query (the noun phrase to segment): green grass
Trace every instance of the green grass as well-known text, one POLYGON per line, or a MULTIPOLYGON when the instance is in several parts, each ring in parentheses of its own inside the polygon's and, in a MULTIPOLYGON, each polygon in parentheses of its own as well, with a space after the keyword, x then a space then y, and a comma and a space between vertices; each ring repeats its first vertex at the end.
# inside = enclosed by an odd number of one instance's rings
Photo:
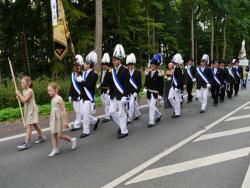
MULTIPOLYGON (((19 108, 7 108, 0 110, 0 122, 7 121, 15 120, 21 118, 21 116, 19 108)), ((46 104, 44 105, 38 105, 39 111, 39 116, 41 117, 48 116, 50 114, 51 106, 50 104, 46 104)), ((67 110, 67 112, 71 112, 73 111, 73 107, 72 103, 68 102, 65 102, 65 106, 67 110)), ((101 105, 101 101, 100 96, 97 96, 96 99, 96 107, 100 107, 101 105)))

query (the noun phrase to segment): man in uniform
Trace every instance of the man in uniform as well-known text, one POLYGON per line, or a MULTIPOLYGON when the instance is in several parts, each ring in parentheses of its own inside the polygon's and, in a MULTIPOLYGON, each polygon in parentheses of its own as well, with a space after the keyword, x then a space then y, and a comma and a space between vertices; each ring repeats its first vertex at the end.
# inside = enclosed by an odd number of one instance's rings
POLYGON ((228 84, 227 82, 229 74, 227 69, 225 67, 225 63, 223 59, 220 63, 219 69, 220 68, 222 73, 221 76, 221 85, 220 98, 220 102, 223 103, 224 101, 226 88, 228 84))
POLYGON ((227 97, 230 99, 232 99, 233 90, 235 82, 235 77, 233 69, 233 62, 236 60, 234 60, 228 64, 227 71, 228 73, 227 84, 228 82, 226 90, 227 94, 227 97))
POLYGON ((195 85, 196 79, 196 69, 194 65, 193 64, 193 59, 191 58, 189 58, 187 64, 187 65, 184 70, 184 75, 186 90, 188 94, 187 100, 187 104, 188 103, 192 102, 193 97, 192 94, 192 90, 194 83, 195 85))
POLYGON ((239 87, 243 77, 243 71, 242 67, 239 66, 239 59, 236 59, 235 61, 234 59, 232 63, 234 64, 233 69, 234 76, 235 78, 235 82, 234 86, 235 96, 237 96, 238 95, 239 87))

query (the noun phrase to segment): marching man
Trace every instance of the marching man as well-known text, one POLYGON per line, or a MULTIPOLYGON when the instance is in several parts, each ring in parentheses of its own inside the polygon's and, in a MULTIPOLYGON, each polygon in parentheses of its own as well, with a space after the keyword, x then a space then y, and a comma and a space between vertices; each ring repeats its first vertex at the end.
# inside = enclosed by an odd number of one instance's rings
POLYGON ((127 68, 122 65, 122 62, 125 57, 125 52, 123 47, 121 44, 117 44, 114 50, 112 60, 114 67, 112 70, 112 82, 110 88, 110 114, 112 118, 119 127, 117 134, 117 139, 123 138, 128 136, 127 121, 126 104, 129 93, 130 84, 129 83, 130 76, 129 71, 127 68))
POLYGON ((200 113, 204 113, 206 109, 208 94, 209 90, 211 87, 211 79, 212 77, 210 68, 206 67, 206 64, 209 64, 209 56, 206 54, 204 54, 200 62, 200 66, 196 68, 197 70, 196 80, 197 84, 196 95, 198 99, 201 104, 201 108, 200 113))
POLYGON ((228 85, 228 81, 227 83, 229 75, 228 71, 225 67, 225 63, 223 59, 220 63, 220 66, 219 66, 222 72, 221 81, 221 85, 220 98, 220 102, 222 103, 224 102, 225 94, 226 89, 228 85))
POLYGON ((77 81, 77 77, 83 73, 80 70, 80 66, 84 65, 83 64, 83 58, 81 55, 77 54, 75 57, 74 63, 73 66, 73 70, 74 70, 71 75, 71 83, 69 95, 69 101, 72 102, 73 102, 74 112, 75 110, 76 118, 74 124, 71 128, 71 131, 75 131, 80 129, 82 124, 81 122, 82 118, 82 110, 83 102, 81 96, 81 90, 79 82, 77 81))
POLYGON ((211 68, 211 72, 213 76, 212 79, 213 77, 212 81, 211 90, 212 97, 214 101, 214 106, 217 106, 218 104, 218 99, 221 91, 222 83, 222 71, 219 67, 219 63, 216 59, 213 63, 213 67, 211 68))
POLYGON ((105 117, 102 122, 105 123, 110 121, 110 111, 109 113, 110 100, 109 91, 112 80, 112 75, 108 68, 110 63, 110 58, 108 53, 105 53, 103 56, 101 66, 101 70, 102 68, 100 82, 101 83, 99 88, 101 89, 101 98, 102 104, 104 104, 105 113, 105 117))
POLYGON ((83 132, 80 136, 81 139, 90 135, 90 124, 94 124, 94 130, 96 130, 98 126, 99 120, 91 114, 95 111, 94 107, 95 101, 95 88, 98 77, 98 76, 93 69, 95 64, 97 63, 97 55, 95 51, 91 51, 86 57, 86 60, 84 64, 84 71, 82 75, 77 77, 78 82, 80 82, 82 92, 83 106, 83 132))
POLYGON ((174 113, 172 116, 172 118, 178 118, 180 117, 181 109, 181 100, 180 95, 183 88, 184 81, 182 71, 178 64, 183 64, 183 60, 181 54, 177 53, 173 58, 174 67, 174 71, 172 79, 172 86, 169 92, 168 98, 171 104, 174 109, 174 113))
POLYGON ((187 100, 187 104, 188 103, 192 102, 193 97, 192 94, 192 90, 194 83, 195 85, 196 79, 196 69, 194 65, 193 64, 193 59, 191 58, 189 59, 188 60, 186 68, 185 66, 184 74, 186 90, 188 94, 187 100))
POLYGON ((235 79, 234 89, 235 91, 235 96, 237 96, 238 95, 239 87, 243 77, 243 71, 242 67, 239 66, 239 59, 236 59, 232 61, 233 65, 234 65, 233 67, 233 71, 235 79))
POLYGON ((137 120, 140 118, 141 114, 139 109, 139 105, 137 101, 137 97, 139 94, 141 87, 141 73, 139 70, 135 69, 136 59, 135 55, 132 53, 126 57, 126 64, 130 74, 130 78, 129 83, 130 81, 130 89, 128 109, 128 116, 129 114, 128 120, 128 124, 132 123, 133 119, 136 120, 137 120))
POLYGON ((162 115, 156 106, 157 100, 163 100, 164 80, 164 74, 160 73, 157 69, 160 64, 162 60, 161 54, 159 53, 154 56, 154 57, 150 62, 150 69, 145 72, 145 83, 144 88, 145 86, 144 92, 147 92, 147 100, 149 108, 149 121, 148 128, 155 126, 155 122, 159 122, 161 118, 162 115))
POLYGON ((233 90, 235 82, 235 76, 233 70, 233 62, 236 60, 234 59, 233 61, 229 63, 227 69, 228 73, 227 84, 228 82, 226 90, 227 93, 227 97, 230 99, 232 99, 233 90))

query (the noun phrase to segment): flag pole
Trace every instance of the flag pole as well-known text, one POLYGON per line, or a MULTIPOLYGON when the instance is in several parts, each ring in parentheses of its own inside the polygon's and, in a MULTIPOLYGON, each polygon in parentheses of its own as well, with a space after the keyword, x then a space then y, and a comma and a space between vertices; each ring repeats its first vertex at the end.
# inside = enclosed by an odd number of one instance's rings
MULTIPOLYGON (((13 70, 11 61, 10 60, 8 56, 8 58, 9 64, 11 72, 14 85, 15 89, 15 91, 18 91, 15 77, 13 70)), ((21 105, 20 99, 18 98, 17 97, 18 102, 21 115, 23 126, 25 127, 24 117, 21 105)))

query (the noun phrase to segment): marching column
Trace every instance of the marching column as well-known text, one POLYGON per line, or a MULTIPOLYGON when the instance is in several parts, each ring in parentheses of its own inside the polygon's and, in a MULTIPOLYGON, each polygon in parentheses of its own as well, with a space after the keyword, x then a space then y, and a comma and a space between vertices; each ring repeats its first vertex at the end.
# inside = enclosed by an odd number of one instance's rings
POLYGON ((157 100, 163 100, 163 96, 164 82, 164 74, 160 73, 157 69, 159 65, 162 61, 162 58, 160 53, 159 53, 154 56, 154 57, 150 62, 150 69, 146 71, 145 76, 145 78, 144 91, 147 92, 147 99, 149 110, 149 122, 148 126, 149 128, 155 126, 155 122, 159 122, 161 118, 162 115, 156 106, 157 100))
POLYGON ((204 113, 206 109, 208 94, 209 90, 211 86, 211 79, 212 77, 210 68, 206 67, 206 64, 209 64, 209 56, 206 54, 204 54, 200 62, 200 66, 196 68, 197 72, 196 78, 197 86, 196 92, 196 96, 198 99, 201 105, 201 108, 200 113, 204 113))
POLYGON ((129 100, 127 108, 128 108, 128 116, 129 114, 128 120, 128 124, 132 123, 133 119, 137 120, 138 119, 140 118, 141 114, 140 110, 139 109, 139 105, 137 101, 137 98, 139 94, 141 87, 141 73, 139 70, 135 69, 136 59, 134 54, 132 53, 126 57, 126 64, 130 74, 130 78, 129 82, 130 82, 129 96, 129 100))
POLYGON ((129 87, 130 89, 129 81, 130 77, 129 70, 125 67, 122 64, 122 62, 125 57, 125 52, 123 46, 119 44, 117 44, 114 51, 112 59, 112 64, 113 62, 114 67, 112 70, 112 82, 110 88, 110 99, 111 97, 110 106, 110 113, 112 118, 119 127, 117 134, 117 138, 119 139, 128 136, 127 121, 127 115, 126 106, 127 98, 129 94, 129 87))
POLYGON ((83 102, 83 132, 80 136, 81 139, 90 135, 90 124, 94 124, 94 130, 96 130, 98 126, 99 120, 91 114, 95 114, 95 88, 98 77, 98 76, 93 69, 95 64, 97 63, 97 57, 96 52, 92 51, 86 56, 86 61, 84 64, 84 71, 82 75, 77 78, 81 85, 82 94, 83 102))
POLYGON ((101 89, 101 99, 102 103, 104 106, 105 113, 105 117, 102 122, 104 123, 110 121, 110 113, 109 109, 110 105, 110 98, 109 91, 112 81, 112 75, 108 68, 110 63, 110 58, 108 53, 105 53, 103 56, 101 66, 101 72, 100 83, 101 83, 99 87, 97 87, 101 89))
POLYGON ((74 70, 71 75, 71 83, 69 95, 69 101, 72 102, 73 102, 73 106, 76 116, 76 120, 75 118, 74 124, 71 128, 71 131, 75 131, 80 129, 82 124, 82 109, 83 103, 81 95, 81 91, 80 84, 77 80, 77 76, 81 75, 82 73, 80 70, 80 66, 84 65, 83 64, 83 58, 81 55, 77 54, 75 57, 73 67, 74 70))

